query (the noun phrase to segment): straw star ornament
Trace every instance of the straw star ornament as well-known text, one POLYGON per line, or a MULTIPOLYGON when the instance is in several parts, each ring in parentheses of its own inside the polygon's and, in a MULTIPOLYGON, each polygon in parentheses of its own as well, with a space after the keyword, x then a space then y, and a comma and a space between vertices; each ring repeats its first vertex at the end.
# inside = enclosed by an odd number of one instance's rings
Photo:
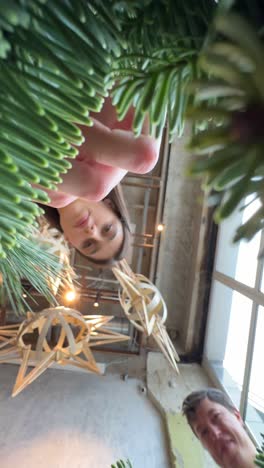
POLYGON ((68 364, 99 374, 101 372, 90 349, 103 344, 130 340, 128 336, 107 329, 106 325, 114 317, 104 316, 85 316, 73 309, 62 307, 44 309, 41 313, 36 314, 29 312, 26 320, 19 324, 0 327, 0 363, 21 360, 21 364, 11 396, 16 396, 55 362, 63 366, 68 364), (33 347, 29 340, 32 335, 37 336, 36 346, 33 347), (33 369, 27 372, 30 365, 33 369), (51 338, 55 331, 55 337, 51 338))
POLYGON ((126 261, 122 260, 117 267, 111 269, 122 287, 119 293, 119 299, 126 316, 135 327, 149 337, 152 336, 167 360, 176 372, 179 372, 177 364, 179 357, 167 332, 164 324, 167 317, 167 308, 164 300, 158 288, 147 278, 143 275, 133 273, 126 261))

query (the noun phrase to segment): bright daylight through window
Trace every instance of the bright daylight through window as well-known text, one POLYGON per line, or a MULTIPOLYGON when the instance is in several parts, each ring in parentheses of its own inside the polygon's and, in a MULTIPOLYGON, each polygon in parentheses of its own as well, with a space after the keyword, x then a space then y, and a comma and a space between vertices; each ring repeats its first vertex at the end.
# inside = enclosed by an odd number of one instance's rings
POLYGON ((246 199, 246 207, 243 211, 239 210, 231 217, 222 223, 219 229, 214 270, 204 355, 204 363, 214 380, 224 387, 240 410, 250 432, 259 443, 261 442, 260 434, 264 432, 264 385, 263 368, 264 342, 262 338, 264 329, 264 281, 263 272, 264 234, 259 233, 249 242, 242 241, 238 244, 232 244, 232 236, 237 226, 248 219, 251 214, 257 210, 258 206, 256 202, 246 199))

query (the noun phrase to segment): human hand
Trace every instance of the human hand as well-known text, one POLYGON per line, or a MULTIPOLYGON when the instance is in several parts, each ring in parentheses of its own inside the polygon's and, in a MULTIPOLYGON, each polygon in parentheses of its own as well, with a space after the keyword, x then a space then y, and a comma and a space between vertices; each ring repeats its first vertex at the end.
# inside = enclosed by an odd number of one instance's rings
POLYGON ((76 198, 84 198, 93 201, 99 201, 106 197, 109 193, 122 179, 128 171, 140 174, 148 172, 154 167, 158 158, 159 148, 159 143, 147 134, 148 130, 147 120, 143 127, 143 134, 136 138, 131 130, 133 118, 133 109, 130 109, 125 118, 122 122, 118 122, 115 110, 109 99, 107 99, 102 110, 99 114, 93 114, 94 127, 81 126, 85 141, 79 149, 79 154, 76 159, 72 161, 72 168, 64 175, 62 175, 63 182, 57 186, 58 192, 47 191, 51 199, 51 205, 58 208, 66 205, 76 198))

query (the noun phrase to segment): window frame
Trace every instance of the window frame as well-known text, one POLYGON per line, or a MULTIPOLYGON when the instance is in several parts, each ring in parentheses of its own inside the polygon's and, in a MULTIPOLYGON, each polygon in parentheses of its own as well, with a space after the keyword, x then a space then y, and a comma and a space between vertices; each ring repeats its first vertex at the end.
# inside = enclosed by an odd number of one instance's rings
POLYGON ((215 385, 227 393, 228 391, 221 379, 217 375, 209 359, 206 355, 206 345, 211 332, 210 327, 213 288, 216 281, 222 285, 227 287, 233 292, 235 291, 252 301, 251 314, 249 329, 245 364, 242 388, 241 392, 239 410, 245 424, 247 432, 256 445, 259 443, 246 421, 247 409, 251 375, 257 326, 259 311, 259 306, 264 307, 264 292, 261 292, 262 277, 264 273, 264 229, 261 233, 258 254, 254 286, 249 286, 216 269, 218 255, 224 254, 219 249, 220 226, 216 246, 214 265, 212 276, 211 291, 208 310, 208 315, 207 322, 204 345, 204 350, 202 364, 207 373, 215 385), (261 253, 263 258, 259 258, 261 253))

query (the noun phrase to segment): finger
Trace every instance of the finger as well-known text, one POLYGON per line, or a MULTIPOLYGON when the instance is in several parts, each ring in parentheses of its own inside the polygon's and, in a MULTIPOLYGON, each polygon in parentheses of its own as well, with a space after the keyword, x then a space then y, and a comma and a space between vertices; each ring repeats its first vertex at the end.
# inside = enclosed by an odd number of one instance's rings
POLYGON ((50 202, 46 205, 56 208, 61 208, 66 206, 73 202, 77 197, 73 195, 70 195, 61 191, 58 191, 50 190, 41 186, 37 184, 32 184, 32 186, 39 188, 44 191, 46 192, 50 199, 50 202))
POLYGON ((86 141, 79 149, 80 157, 88 161, 93 161, 115 167, 118 167, 131 172, 142 174, 152 170, 156 163, 158 158, 159 143, 153 138, 146 135, 141 135, 137 139, 131 131, 120 129, 110 129, 94 119, 94 127, 81 127, 86 141))
POLYGON ((97 163, 92 161, 88 162, 77 160, 72 161, 72 167, 67 173, 62 176, 63 180, 62 184, 58 184, 58 191, 73 195, 78 197, 87 199, 91 201, 99 201, 106 197, 109 193, 122 179, 127 174, 125 170, 97 163))

